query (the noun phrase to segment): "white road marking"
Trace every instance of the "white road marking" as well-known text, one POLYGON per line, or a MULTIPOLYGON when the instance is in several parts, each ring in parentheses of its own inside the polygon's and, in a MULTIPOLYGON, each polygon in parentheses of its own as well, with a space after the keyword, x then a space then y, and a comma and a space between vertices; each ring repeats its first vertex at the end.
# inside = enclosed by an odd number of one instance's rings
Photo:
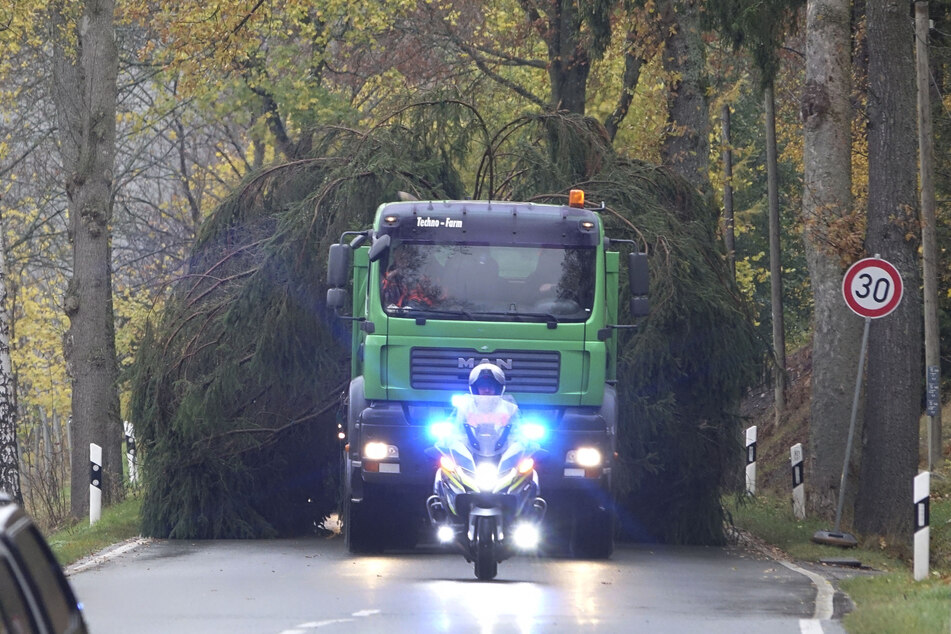
POLYGON ((152 538, 144 538, 140 537, 120 544, 116 546, 112 546, 96 554, 82 560, 66 568, 64 572, 67 576, 85 571, 98 566, 110 560, 133 550, 138 547, 152 542, 152 538))
POLYGON ((793 571, 806 576, 811 580, 817 589, 817 593, 813 618, 815 620, 827 620, 832 618, 834 612, 833 607, 834 589, 830 583, 822 576, 816 573, 809 571, 789 562, 783 561, 778 562, 793 571))
MULTIPOLYGON (((291 629, 284 630, 279 634, 306 634, 311 630, 322 628, 328 626, 354 622, 357 618, 341 618, 322 621, 310 622, 300 624, 291 629)), ((365 617, 375 615, 382 612, 378 609, 366 609, 352 613, 352 617, 365 617)))

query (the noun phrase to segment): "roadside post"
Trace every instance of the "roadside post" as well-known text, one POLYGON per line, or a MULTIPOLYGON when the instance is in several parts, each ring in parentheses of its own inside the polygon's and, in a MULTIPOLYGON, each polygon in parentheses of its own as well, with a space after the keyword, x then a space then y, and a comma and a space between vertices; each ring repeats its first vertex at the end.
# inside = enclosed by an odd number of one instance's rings
POLYGON ((897 267, 877 256, 856 261, 843 276, 842 291, 846 303, 850 309, 865 320, 855 384, 846 448, 840 482, 834 531, 817 531, 813 537, 813 542, 849 547, 857 546, 857 541, 853 535, 839 532, 845 497, 849 463, 852 451, 855 425, 864 369, 871 320, 887 316, 896 309, 902 299, 903 285, 897 267))
POLYGON ((805 519, 805 502, 803 461, 803 450, 801 442, 791 446, 790 453, 792 476, 792 489, 793 511, 796 518, 800 520, 805 519))
POLYGON ((930 472, 922 472, 915 477, 913 490, 915 519, 914 524, 914 580, 920 581, 928 577, 929 571, 930 527, 930 472))
POLYGON ((124 435, 125 435, 128 470, 130 484, 136 484, 137 480, 136 450, 133 425, 128 421, 124 421, 124 435))
POLYGON ((89 509, 90 525, 95 524, 101 517, 102 491, 101 492, 102 480, 102 447, 96 444, 90 442, 90 476, 89 509))
POLYGON ((756 450, 757 430, 757 426, 752 426, 746 429, 746 490, 749 495, 755 495, 756 487, 756 450))

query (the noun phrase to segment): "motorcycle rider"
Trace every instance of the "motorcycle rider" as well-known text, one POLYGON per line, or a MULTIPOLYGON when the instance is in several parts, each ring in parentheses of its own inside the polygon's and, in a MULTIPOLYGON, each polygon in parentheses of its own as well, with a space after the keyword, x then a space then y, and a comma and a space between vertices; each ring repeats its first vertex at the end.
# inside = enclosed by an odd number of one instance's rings
MULTIPOLYGON (((506 378, 502 369, 491 363, 486 362, 478 365, 470 372, 468 381, 470 394, 457 406, 456 421, 462 425, 469 425, 477 441, 488 434, 497 433, 497 428, 516 424, 518 417, 518 407, 512 398, 505 395, 506 378), (487 429, 480 433, 480 427, 484 425, 492 425, 491 430, 487 429)), ((488 450, 488 446, 481 449, 488 450)))

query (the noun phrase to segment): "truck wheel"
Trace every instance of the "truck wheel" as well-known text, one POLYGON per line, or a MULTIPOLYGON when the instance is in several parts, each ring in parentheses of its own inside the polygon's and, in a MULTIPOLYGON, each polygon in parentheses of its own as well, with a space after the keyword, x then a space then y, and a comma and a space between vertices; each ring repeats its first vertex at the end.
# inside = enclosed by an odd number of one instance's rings
POLYGON ((480 580, 492 580, 497 574, 498 563, 496 559, 495 520, 490 517, 477 517, 474 532, 475 551, 474 564, 475 576, 480 580))
POLYGON ((344 510, 343 527, 345 542, 349 552, 356 554, 377 553, 382 552, 383 548, 382 537, 379 533, 379 522, 374 521, 373 509, 367 505, 366 501, 359 503, 355 503, 346 498, 343 505, 344 510))
POLYGON ((576 557, 586 559, 606 559, 612 555, 614 548, 614 514, 605 508, 590 508, 579 510, 574 519, 570 544, 571 554, 576 557))

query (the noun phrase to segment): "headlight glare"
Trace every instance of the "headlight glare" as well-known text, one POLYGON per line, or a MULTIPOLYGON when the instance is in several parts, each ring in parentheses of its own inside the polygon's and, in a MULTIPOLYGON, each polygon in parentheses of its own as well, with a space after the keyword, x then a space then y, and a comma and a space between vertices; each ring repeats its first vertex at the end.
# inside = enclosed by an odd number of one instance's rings
POLYGON ((488 462, 478 463, 476 470, 476 484, 479 490, 483 492, 489 492, 494 491, 497 480, 498 471, 495 464, 488 462))
POLYGON ((363 455, 365 459, 378 461, 390 458, 398 458, 399 456, 397 447, 378 441, 369 441, 364 447, 363 455))
POLYGON ((594 447, 581 447, 576 450, 568 452, 567 463, 573 463, 584 468, 590 468, 600 466, 602 461, 602 456, 600 450, 594 447))

